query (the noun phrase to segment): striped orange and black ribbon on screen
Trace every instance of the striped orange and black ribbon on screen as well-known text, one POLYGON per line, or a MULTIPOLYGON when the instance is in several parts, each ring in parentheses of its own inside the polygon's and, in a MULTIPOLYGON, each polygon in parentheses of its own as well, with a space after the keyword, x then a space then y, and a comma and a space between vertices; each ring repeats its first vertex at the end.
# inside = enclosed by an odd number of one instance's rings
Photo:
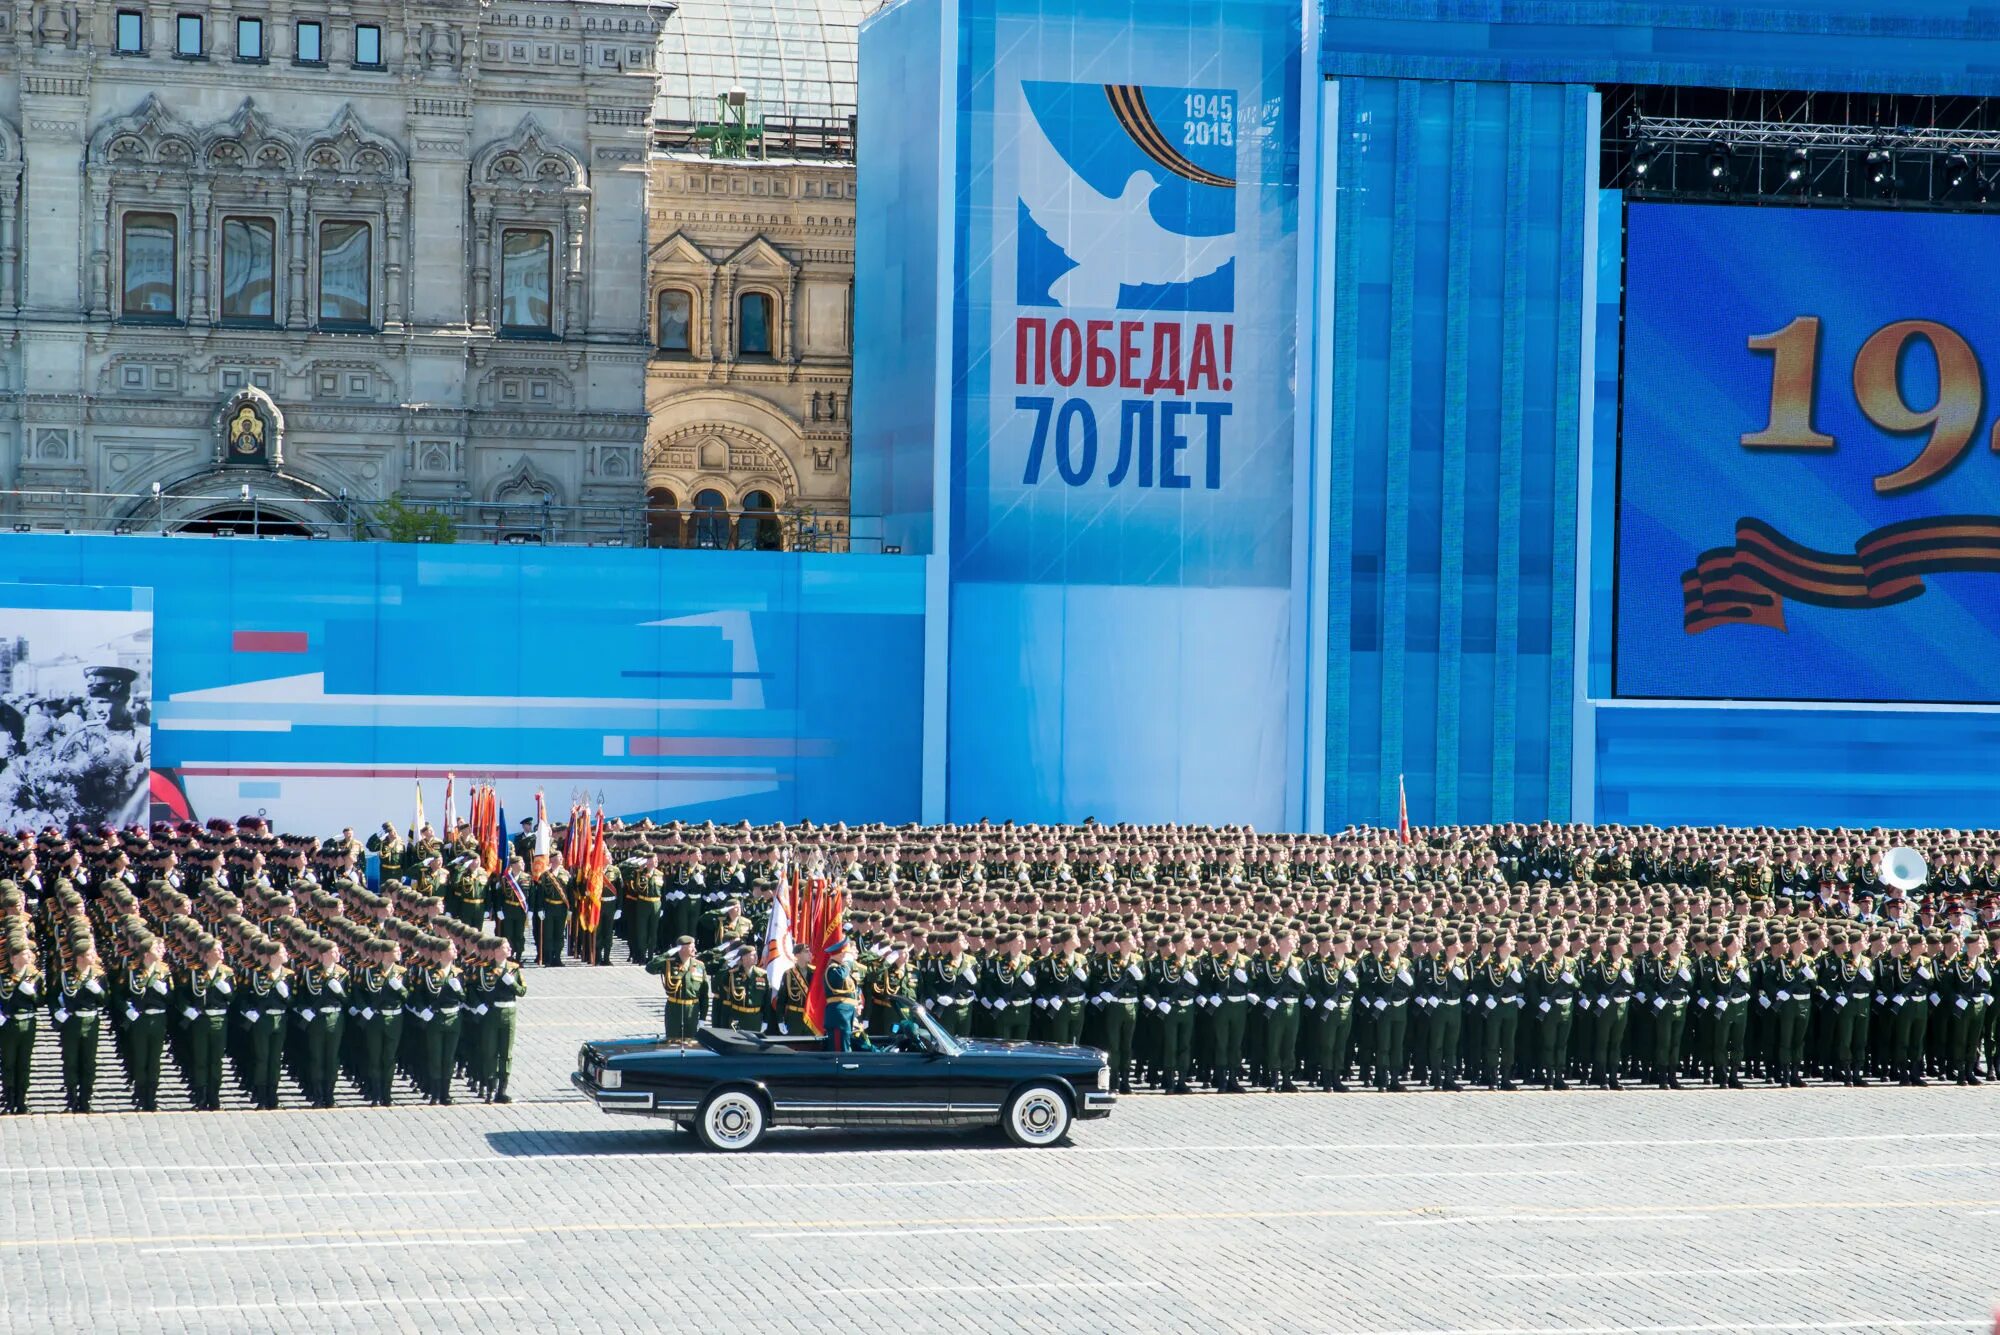
POLYGON ((1922 596, 1924 574, 1975 572, 2000 573, 2000 516, 1947 516, 1901 522, 1876 529, 1859 539, 1852 554, 1817 551, 1794 542, 1760 519, 1739 519, 1735 547, 1707 550, 1683 576, 1684 630, 1693 635, 1724 625, 1753 625, 1785 630, 1783 604, 1786 599, 1842 610, 1889 607, 1922 596))

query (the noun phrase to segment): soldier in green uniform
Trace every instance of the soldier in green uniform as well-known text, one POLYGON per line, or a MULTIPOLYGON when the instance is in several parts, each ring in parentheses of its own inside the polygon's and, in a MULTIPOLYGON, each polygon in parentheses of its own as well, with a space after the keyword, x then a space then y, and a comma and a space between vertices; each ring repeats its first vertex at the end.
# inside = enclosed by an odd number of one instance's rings
POLYGON ((1835 956, 1822 971, 1822 980, 1831 995, 1833 1009, 1830 1060, 1832 1073, 1845 1084, 1857 1088, 1867 1086, 1867 1057, 1875 980, 1872 961, 1865 952, 1865 939, 1858 928, 1835 937, 1835 956))
POLYGON ((871 1036, 882 1037, 892 1033, 898 1025, 913 1018, 916 998, 915 977, 900 949, 891 948, 879 956, 865 972, 866 1029, 871 1036))
POLYGON ((621 901, 627 921, 627 937, 630 961, 640 963, 650 962, 656 952, 665 879, 659 869, 657 855, 649 850, 634 863, 628 864, 623 876, 621 901))
POLYGON ((987 964, 980 981, 980 998, 991 1015, 995 1038, 1005 1042, 1027 1038, 1030 1011, 1036 983, 1031 961, 1024 956, 1025 937, 1015 930, 1003 938, 1001 953, 987 964))
POLYGON ((1956 933, 1948 932, 1945 938, 1945 953, 1938 967, 1939 994, 1946 1019, 1945 1070, 1959 1086, 1983 1084, 1977 1073, 1980 1039, 1983 1035, 1983 995, 1976 971, 1975 951, 1983 951, 1984 939, 1974 936, 1968 946, 1956 933))
POLYGON ((1448 931, 1439 950, 1432 958, 1430 976, 1423 998, 1430 1013, 1428 1068, 1431 1088, 1455 1093, 1463 1088, 1456 1078, 1459 1059, 1463 1011, 1471 974, 1460 957, 1462 946, 1458 937, 1448 931))
POLYGON ((1540 1018, 1538 1063, 1544 1088, 1566 1092, 1571 1038, 1576 1006, 1580 991, 1574 964, 1568 959, 1566 941, 1560 933, 1555 933, 1537 971, 1533 992, 1535 1008, 1540 1018))
POLYGON ((275 941, 262 941, 252 949, 252 963, 236 993, 236 1009, 244 1042, 243 1074, 254 1106, 268 1111, 278 1106, 280 1054, 289 1007, 291 981, 282 945, 275 941))
POLYGON ((681 935, 671 951, 659 955, 647 963, 647 971, 662 978, 664 994, 664 1036, 671 1039, 693 1037, 699 1025, 706 1020, 709 986, 706 967, 695 951, 696 941, 691 935, 681 935))
POLYGON ((535 858, 531 900, 538 912, 538 940, 540 963, 543 967, 561 967, 564 962, 568 918, 572 907, 569 873, 543 855, 535 858))
POLYGON ((25 934, 0 940, 0 951, 4 951, 4 960, 0 960, 0 1104, 8 1113, 26 1113, 32 1053, 37 1022, 36 1012, 42 1000, 42 975, 25 934))
POLYGON ((1401 934, 1390 934, 1384 944, 1384 952, 1372 992, 1363 996, 1374 1012, 1377 1035, 1377 1057, 1373 1081, 1376 1089, 1391 1092, 1404 1092, 1405 1054, 1408 1014, 1416 992, 1416 974, 1403 955, 1405 942, 1401 934))
POLYGON ((90 1113, 95 1084, 100 1017, 107 993, 106 980, 95 949, 86 939, 69 962, 61 968, 52 1008, 59 1035, 67 1107, 70 1112, 90 1113))
POLYGON ((1239 933, 1232 928, 1222 934, 1219 952, 1211 956, 1214 1006, 1214 1087, 1225 1093, 1244 1093, 1241 1070, 1250 994, 1254 986, 1251 970, 1259 964, 1241 952, 1239 933))
POLYGON ((1651 984, 1654 1031, 1653 1067, 1654 1081, 1663 1089, 1682 1089, 1679 1074, 1686 1015, 1693 986, 1693 970, 1684 958, 1681 938, 1677 932, 1668 936, 1657 974, 1651 984))
POLYGON ((468 854, 454 862, 445 890, 446 911, 455 919, 475 929, 483 929, 488 895, 488 875, 475 854, 468 854))
POLYGON ((1148 994, 1159 1018, 1161 1033, 1160 1073, 1163 1086, 1170 1095, 1191 1093, 1187 1080, 1191 1044, 1194 999, 1199 993, 1198 981, 1187 953, 1190 942, 1183 933, 1169 937, 1166 952, 1148 994))
POLYGON ((1295 955, 1295 940, 1289 929, 1276 932, 1274 954, 1262 964, 1262 976, 1252 975, 1266 1013, 1263 1060, 1264 1082, 1279 1092, 1298 1092, 1295 1080, 1301 1005, 1307 990, 1301 962, 1295 955))
POLYGON ((219 1110, 228 1018, 236 982, 233 970, 224 961, 222 947, 212 938, 201 939, 199 959, 183 979, 175 1003, 183 1024, 187 1072, 194 1108, 201 1110, 219 1110))
POLYGON ((769 1003, 776 1032, 781 1035, 794 1036, 811 1034, 807 1011, 813 973, 809 949, 801 944, 793 948, 791 967, 783 971, 779 985, 773 992, 769 1003))
POLYGON ((1039 985, 1048 1020, 1050 1041, 1061 1044, 1075 1044, 1081 1041, 1090 982, 1089 960, 1078 950, 1079 939, 1074 929, 1065 929, 1057 939, 1055 952, 1043 962, 1039 985))
POLYGON ((485 937, 478 942, 476 960, 466 972, 467 1007, 478 1014, 478 1043, 472 1059, 474 1089, 486 1102, 504 1104, 512 1101, 507 1092, 518 1002, 527 990, 521 966, 511 958, 511 947, 503 938, 485 937))
POLYGON ((1144 966, 1133 947, 1132 937, 1126 932, 1106 933, 1093 977, 1094 999, 1097 1009, 1101 1046, 1106 1050, 1110 1075, 1116 1092, 1130 1095, 1133 1039, 1145 975, 1144 966))
POLYGON ((333 1108, 337 1089, 342 1035, 348 1001, 349 974, 341 963, 337 946, 329 940, 312 941, 293 978, 293 1010, 301 1032, 297 1075, 308 1105, 321 1108, 333 1108))
POLYGON ((505 869, 489 883, 489 893, 497 933, 508 942, 511 957, 517 962, 527 960, 527 929, 530 913, 528 902, 529 880, 525 865, 519 857, 513 857, 505 869))
POLYGON ((142 1111, 156 1111, 172 982, 164 957, 164 945, 149 934, 134 941, 139 959, 128 968, 124 988, 124 1011, 128 1027, 127 1060, 133 1084, 135 1106, 142 1111))
POLYGON ((737 948, 729 955, 730 967, 718 978, 715 995, 715 1023, 719 1027, 755 1033, 762 1032, 768 995, 768 979, 758 965, 758 952, 745 945, 737 948))
POLYGON ((1719 1087, 1742 1089, 1741 1072, 1753 995, 1752 974, 1747 961, 1743 958, 1740 939, 1732 932, 1724 936, 1721 945, 1722 954, 1703 978, 1703 995, 1709 1003, 1712 1078, 1719 1087))
POLYGON ((979 971, 976 963, 965 952, 964 934, 954 929, 932 934, 930 941, 935 948, 918 965, 918 992, 924 1004, 938 1024, 955 1037, 969 1036, 970 1013, 978 991, 979 971))
POLYGON ((394 1076, 408 996, 409 982, 395 943, 379 940, 371 944, 358 983, 358 1016, 362 1028, 361 1063, 363 1092, 373 1105, 385 1107, 393 1105, 394 1076))
POLYGON ((1524 998, 1524 976, 1512 953, 1512 939, 1504 934, 1497 938, 1494 951, 1477 982, 1482 1007, 1485 1011, 1482 1071, 1486 1088, 1510 1091, 1519 1088, 1511 1078, 1519 1014, 1524 998))
POLYGON ((1774 1059, 1776 1063, 1772 1076, 1774 1083, 1803 1088, 1805 1084, 1803 1073, 1807 1025, 1810 1019, 1816 978, 1812 963, 1806 956, 1803 935, 1795 932, 1786 937, 1786 954, 1777 961, 1768 980, 1776 1029, 1774 1059))
POLYGON ((1356 1005, 1360 991, 1360 977, 1350 960, 1351 941, 1347 935, 1336 933, 1330 939, 1324 968, 1325 982, 1318 992, 1317 1003, 1323 1022, 1314 1059, 1320 1089, 1331 1092, 1347 1092, 1348 1049, 1356 1005))

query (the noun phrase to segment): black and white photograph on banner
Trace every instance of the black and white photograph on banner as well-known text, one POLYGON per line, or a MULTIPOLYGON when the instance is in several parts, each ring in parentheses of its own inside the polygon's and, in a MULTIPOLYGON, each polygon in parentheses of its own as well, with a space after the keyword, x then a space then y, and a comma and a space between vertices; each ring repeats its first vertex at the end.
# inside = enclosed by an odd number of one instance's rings
POLYGON ((0 607, 0 828, 23 829, 73 825, 124 825, 145 819, 148 811, 151 751, 150 726, 153 668, 151 611, 0 607))

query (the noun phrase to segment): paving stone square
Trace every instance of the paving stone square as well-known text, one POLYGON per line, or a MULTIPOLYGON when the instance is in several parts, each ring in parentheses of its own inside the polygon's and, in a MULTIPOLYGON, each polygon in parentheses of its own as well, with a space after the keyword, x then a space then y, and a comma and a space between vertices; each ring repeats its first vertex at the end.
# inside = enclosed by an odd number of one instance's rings
POLYGON ((670 1126, 605 1117, 568 1088, 581 1040, 657 1030, 656 980, 626 965, 531 971, 520 1023, 513 1105, 29 1116, 0 1121, 0 1329, 10 1331, 790 1331, 844 1328, 921 1332, 1322 1332, 1326 1335, 1477 1335, 1989 1331, 2000 1286, 2000 1089, 1918 1089, 1135 1096, 1054 1151, 1012 1150, 995 1134, 880 1135, 780 1130, 746 1156, 710 1156, 670 1126))

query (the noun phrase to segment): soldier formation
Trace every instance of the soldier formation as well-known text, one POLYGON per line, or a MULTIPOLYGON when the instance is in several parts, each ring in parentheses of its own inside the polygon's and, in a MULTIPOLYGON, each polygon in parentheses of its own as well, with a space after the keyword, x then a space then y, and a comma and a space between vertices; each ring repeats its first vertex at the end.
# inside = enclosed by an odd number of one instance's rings
POLYGON ((372 1105, 391 1105, 399 1068, 432 1103, 449 1104, 458 1077, 490 1101, 506 1102, 516 1005, 526 986, 505 942, 446 914, 442 898, 397 882, 374 893, 361 882, 362 845, 347 831, 337 840, 273 834, 259 820, 0 838, 0 1107, 27 1112, 35 1031, 43 1014, 58 1032, 66 1106, 75 1113, 96 1108, 103 1036, 129 1084, 131 1108, 156 1111, 166 1063, 178 1070, 193 1108, 220 1109, 229 1074, 255 1108, 278 1108, 283 1071, 290 1071, 308 1106, 334 1107, 343 1076, 372 1105))
POLYGON ((612 834, 621 861, 606 890, 601 932, 621 931, 623 886, 639 886, 649 933, 656 896, 695 929, 656 955, 635 942, 628 954, 662 977, 668 1034, 683 1037, 701 1023, 799 1033, 811 967, 804 954, 772 998, 757 963, 770 903, 784 868, 814 866, 848 891, 847 934, 861 947, 857 1001, 862 1031, 885 1032, 918 1000, 955 1035, 1092 1044, 1108 1051, 1119 1090, 1382 1089, 1652 1084, 1675 1090, 1691 1079, 1736 1089, 1746 1080, 1979 1084, 2000 1068, 1993 957, 2000 948, 2000 848, 1987 833, 1733 830, 1517 825, 1313 836, 1172 827, 654 827, 645 823, 612 834), (1882 855, 1912 845, 1929 860, 1924 884, 1899 887, 1881 879, 1882 855))
POLYGON ((156 1107, 163 1056, 178 1066, 197 1107, 217 1107, 226 1065, 256 1104, 273 1107, 286 1068, 312 1104, 331 1104, 343 1074, 372 1103, 392 1102, 399 1068, 431 1102, 448 1103, 461 1075, 481 1096, 505 1103, 521 965, 637 961, 661 979, 667 1035, 685 1038, 703 1024, 802 1034, 813 965, 804 949, 773 993, 761 961, 767 919, 785 878, 818 874, 844 891, 856 963, 834 975, 862 1042, 906 1020, 919 1001, 954 1035, 1091 1044, 1108 1051, 1117 1089, 1486 1088, 1770 1083, 1981 1082, 2000 1069, 1993 958, 2000 949, 2000 842, 1989 832, 1672 829, 1514 825, 1305 836, 1177 827, 612 825, 613 864, 596 895, 524 831, 495 875, 465 831, 326 840, 276 835, 252 821, 0 841, 0 1101, 22 1111, 37 1020, 57 1028, 70 1107, 92 1107, 99 1028, 107 1025, 137 1107, 156 1107), (1929 863, 1921 885, 1884 882, 1883 854, 1914 846, 1929 863), (379 890, 365 889, 361 867, 379 857, 379 890))

